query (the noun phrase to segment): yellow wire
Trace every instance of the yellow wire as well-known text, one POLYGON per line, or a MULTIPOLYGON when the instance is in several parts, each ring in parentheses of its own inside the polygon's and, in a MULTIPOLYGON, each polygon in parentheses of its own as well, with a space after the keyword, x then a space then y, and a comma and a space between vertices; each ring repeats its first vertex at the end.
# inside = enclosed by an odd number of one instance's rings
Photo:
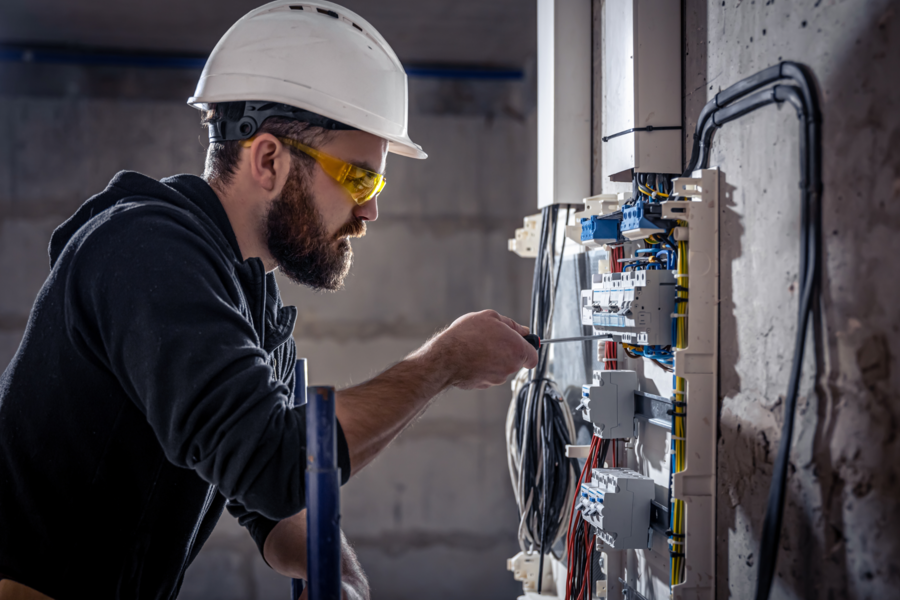
POLYGON ((658 196, 668 198, 669 194, 663 192, 655 191, 645 187, 641 184, 638 184, 640 191, 649 196, 651 196, 655 193, 658 196))
MULTIPOLYGON (((675 417, 674 422, 675 472, 683 472, 686 467, 686 430, 685 417, 675 417)), ((673 537, 672 552, 684 553, 685 543, 685 506, 682 500, 674 499, 673 504, 673 533, 680 537, 673 537)), ((688 275, 688 242, 679 240, 676 273, 680 275, 688 275)), ((677 317, 675 347, 681 350, 687 346, 687 317, 677 317)), ((673 557, 671 579, 672 585, 679 585, 684 581, 685 565, 685 557, 673 557)), ((675 400, 683 402, 687 402, 686 382, 682 377, 676 377, 675 400)), ((676 298, 687 300, 688 296, 689 278, 685 276, 676 278, 678 287, 685 289, 677 291, 676 298)), ((676 302, 676 314, 687 314, 688 302, 676 302)), ((685 412, 685 407, 677 404, 674 411, 677 415, 685 412)), ((679 226, 686 226, 685 222, 679 222, 679 226)))

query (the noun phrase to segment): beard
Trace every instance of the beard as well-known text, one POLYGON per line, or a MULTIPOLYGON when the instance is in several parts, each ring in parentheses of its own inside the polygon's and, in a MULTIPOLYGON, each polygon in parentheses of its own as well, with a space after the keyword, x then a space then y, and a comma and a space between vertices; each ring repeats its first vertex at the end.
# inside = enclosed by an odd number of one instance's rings
POLYGON ((306 182, 309 171, 295 160, 281 195, 272 202, 265 219, 265 230, 268 249, 282 273, 292 282, 310 287, 317 291, 335 291, 342 288, 352 263, 353 253, 348 237, 363 237, 367 229, 364 222, 354 217, 334 235, 329 235, 322 216, 315 206, 312 193, 306 182))

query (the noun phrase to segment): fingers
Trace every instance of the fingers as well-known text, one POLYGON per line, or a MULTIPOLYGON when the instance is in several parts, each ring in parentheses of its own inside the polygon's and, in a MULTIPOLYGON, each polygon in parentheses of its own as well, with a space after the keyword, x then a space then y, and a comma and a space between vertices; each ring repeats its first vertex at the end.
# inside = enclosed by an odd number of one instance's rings
POLYGON ((531 344, 524 340, 524 336, 529 334, 530 328, 520 325, 512 319, 493 311, 488 311, 493 316, 509 327, 518 334, 522 336, 521 340, 526 352, 524 362, 521 366, 528 369, 531 369, 537 366, 538 358, 538 353, 531 344))
POLYGON ((527 327, 519 324, 512 319, 508 317, 495 313, 498 319, 505 324, 518 333, 523 336, 528 334, 531 330, 527 327))

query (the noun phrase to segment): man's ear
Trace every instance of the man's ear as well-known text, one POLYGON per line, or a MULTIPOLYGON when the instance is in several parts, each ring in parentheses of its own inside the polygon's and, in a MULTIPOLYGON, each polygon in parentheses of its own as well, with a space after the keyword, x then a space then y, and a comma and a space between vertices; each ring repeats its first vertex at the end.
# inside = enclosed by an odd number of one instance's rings
POLYGON ((250 175, 253 181, 261 188, 273 196, 279 195, 287 180, 291 165, 291 158, 290 151, 275 135, 264 133, 255 137, 249 149, 250 175))

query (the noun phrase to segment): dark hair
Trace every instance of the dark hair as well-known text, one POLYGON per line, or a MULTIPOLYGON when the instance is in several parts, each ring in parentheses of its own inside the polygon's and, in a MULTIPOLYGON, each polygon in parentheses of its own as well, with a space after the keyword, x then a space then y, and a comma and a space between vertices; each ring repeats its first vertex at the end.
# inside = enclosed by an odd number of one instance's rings
MULTIPOLYGON (((203 177, 210 185, 220 187, 227 186, 231 183, 239 162, 241 148, 240 141, 213 142, 208 146, 203 177)), ((269 133, 277 137, 289 137, 309 146, 316 146, 329 140, 333 134, 332 131, 300 121, 283 117, 269 117, 262 123, 256 134, 269 133)), ((201 111, 201 125, 208 128, 210 123, 225 118, 238 120, 244 112, 244 102, 226 102, 224 103, 210 104, 207 110, 201 111)), ((311 167, 312 159, 306 155, 292 149, 292 155, 311 167)))

